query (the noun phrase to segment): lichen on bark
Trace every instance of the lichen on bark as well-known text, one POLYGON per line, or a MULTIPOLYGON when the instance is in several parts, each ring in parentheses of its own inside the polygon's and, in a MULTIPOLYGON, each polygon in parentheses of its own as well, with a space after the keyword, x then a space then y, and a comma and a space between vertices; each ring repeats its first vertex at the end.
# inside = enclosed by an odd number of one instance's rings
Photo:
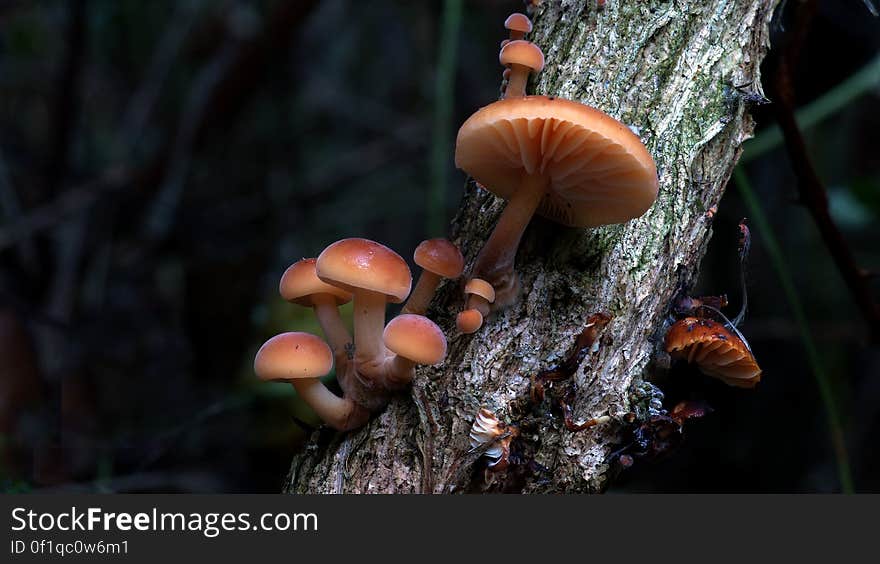
MULTIPOLYGON (((608 486, 609 456, 619 442, 623 415, 632 409, 632 384, 649 378, 648 367, 658 349, 672 297, 693 282, 712 231, 706 210, 718 203, 745 141, 753 131, 745 94, 761 94, 759 66, 767 47, 769 22, 777 0, 610 0, 599 10, 593 0, 544 0, 534 9, 535 28, 530 38, 544 50, 548 64, 531 87, 532 92, 577 100, 596 107, 627 124, 640 136, 657 163, 661 189, 656 204, 642 217, 624 224, 588 230, 564 228, 537 217, 527 231, 516 260, 524 291, 518 304, 494 315, 474 336, 455 333, 455 315, 462 305, 459 284, 443 285, 430 314, 450 336, 447 362, 439 367, 419 367, 412 391, 397 398, 362 430, 345 434, 316 433, 305 450, 294 458, 285 490, 292 493, 442 493, 488 491, 549 492, 598 492, 608 486), (529 402, 530 377, 564 360, 590 314, 604 311, 613 317, 601 335, 599 350, 587 355, 572 377, 575 420, 608 414, 614 421, 576 434, 566 430, 557 411, 535 409, 529 402), (527 473, 515 467, 486 479, 478 453, 469 452, 468 433, 480 406, 494 411, 503 422, 524 425, 517 447, 528 463, 527 473)), ((468 182, 452 229, 468 262, 472 262, 505 203, 468 182)))

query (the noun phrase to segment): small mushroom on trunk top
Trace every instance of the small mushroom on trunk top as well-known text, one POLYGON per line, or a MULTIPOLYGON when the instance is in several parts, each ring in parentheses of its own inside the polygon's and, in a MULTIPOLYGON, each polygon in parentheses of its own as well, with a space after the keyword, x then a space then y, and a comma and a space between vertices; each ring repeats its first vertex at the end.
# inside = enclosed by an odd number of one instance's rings
POLYGON ((410 270, 403 258, 387 247, 371 240, 359 238, 349 238, 331 244, 319 256, 316 263, 317 276, 323 281, 352 293, 354 297, 354 318, 355 362, 358 374, 371 384, 383 375, 386 353, 381 339, 385 321, 386 302, 399 303, 405 300, 410 291, 412 280, 410 270))
POLYGON ((688 317, 678 321, 671 326, 665 337, 665 349, 674 358, 681 358, 696 364, 703 373, 721 380, 728 385, 746 388, 752 388, 760 381, 762 372, 746 342, 723 325, 713 320, 688 317))

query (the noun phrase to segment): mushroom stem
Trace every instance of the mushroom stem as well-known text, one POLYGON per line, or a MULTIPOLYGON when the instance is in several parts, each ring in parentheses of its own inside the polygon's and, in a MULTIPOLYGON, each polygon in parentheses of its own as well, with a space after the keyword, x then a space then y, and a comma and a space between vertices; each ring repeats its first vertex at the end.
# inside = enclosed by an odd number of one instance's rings
POLYGON ((427 270, 423 270, 408 300, 400 313, 407 314, 413 314, 424 315, 428 307, 441 280, 441 276, 427 270))
POLYGON ((355 360, 358 373, 371 382, 375 380, 384 363, 386 354, 383 342, 383 332, 385 321, 386 298, 382 293, 360 290, 356 290, 354 294, 354 326, 355 360))
POLYGON ((338 358, 345 355, 347 346, 353 341, 342 320, 334 297, 327 294, 317 294, 312 298, 314 310, 320 324, 328 342, 333 350, 334 356, 338 358))
POLYGON ((532 71, 530 67, 518 64, 510 64, 510 74, 507 86, 503 98, 524 97, 526 94, 526 88, 529 75, 532 71))
MULTIPOLYGON (((473 276, 482 278, 491 284, 497 293, 503 293, 517 284, 514 269, 514 262, 518 247, 524 231, 547 190, 548 180, 540 174, 532 174, 524 177, 519 188, 514 194, 503 211, 495 228, 476 259, 473 269, 473 276)), ((504 300, 496 297, 496 303, 504 306, 504 300)))
POLYGON ((339 431, 346 431, 358 428, 364 425, 369 418, 369 412, 349 399, 339 397, 334 394, 317 378, 303 378, 292 380, 292 384, 303 399, 325 423, 339 431))
POLYGON ((392 358, 388 360, 388 369, 386 373, 386 387, 390 390, 402 389, 408 386, 413 379, 415 362, 396 353, 392 358))

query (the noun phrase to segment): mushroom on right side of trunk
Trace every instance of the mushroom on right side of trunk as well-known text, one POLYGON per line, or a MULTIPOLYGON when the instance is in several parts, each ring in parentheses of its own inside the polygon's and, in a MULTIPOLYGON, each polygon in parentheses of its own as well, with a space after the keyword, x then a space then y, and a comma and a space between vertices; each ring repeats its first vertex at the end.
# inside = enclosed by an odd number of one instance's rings
POLYGON ((479 253, 470 276, 485 280, 493 286, 496 293, 495 309, 509 305, 517 298, 518 281, 514 268, 515 257, 524 231, 535 212, 567 227, 591 227, 624 222, 640 216, 652 205, 658 195, 658 176, 652 157, 636 135, 623 124, 599 110, 573 101, 543 96, 527 96, 497 101, 479 110, 464 123, 458 133, 455 156, 456 166, 465 171, 488 190, 508 201, 492 233, 479 253))
POLYGON ((762 371, 748 345, 744 340, 716 320, 688 317, 675 322, 667 332, 665 339, 665 348, 671 357, 683 359, 696 364, 700 371, 708 375, 719 379, 730 386, 745 388, 754 388, 761 379, 762 371))

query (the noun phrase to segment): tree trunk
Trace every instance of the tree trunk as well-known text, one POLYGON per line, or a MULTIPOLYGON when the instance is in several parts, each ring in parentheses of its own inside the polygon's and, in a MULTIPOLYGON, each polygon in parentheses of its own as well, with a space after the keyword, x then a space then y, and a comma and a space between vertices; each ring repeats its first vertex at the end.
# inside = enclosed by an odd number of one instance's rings
MULTIPOLYGON (((595 106, 632 127, 655 158, 660 180, 659 199, 643 217, 625 224, 585 230, 564 228, 538 217, 531 222, 516 260, 523 290, 520 302, 492 316, 474 336, 455 333, 455 315, 463 304, 459 283, 444 285, 430 314, 450 336, 448 358, 440 368, 419 368, 412 392, 397 398, 362 430, 346 434, 316 433, 306 450, 294 458, 286 490, 293 493, 351 492, 430 493, 493 491, 540 492, 597 492, 607 487, 613 465, 611 455, 627 430, 626 413, 644 414, 644 383, 650 376, 650 363, 660 349, 672 298, 694 280, 711 232, 711 208, 717 204, 752 126, 747 103, 761 92, 758 68, 767 48, 769 23, 776 0, 609 0, 601 10, 594 0, 535 1, 533 40, 543 49, 548 63, 533 86, 534 92, 573 99, 595 106), (479 452, 469 452, 468 433, 480 407, 494 411, 503 422, 520 427, 512 448, 516 454, 507 470, 489 473, 479 452), (599 347, 586 355, 569 382, 561 384, 538 406, 530 401, 530 378, 564 361, 591 314, 599 312, 612 316, 599 338, 599 347), (574 421, 610 414, 612 421, 577 433, 567 430, 556 406, 562 389, 568 390, 574 421)), ((502 210, 504 202, 468 183, 452 230, 467 260, 473 260, 502 210)))

